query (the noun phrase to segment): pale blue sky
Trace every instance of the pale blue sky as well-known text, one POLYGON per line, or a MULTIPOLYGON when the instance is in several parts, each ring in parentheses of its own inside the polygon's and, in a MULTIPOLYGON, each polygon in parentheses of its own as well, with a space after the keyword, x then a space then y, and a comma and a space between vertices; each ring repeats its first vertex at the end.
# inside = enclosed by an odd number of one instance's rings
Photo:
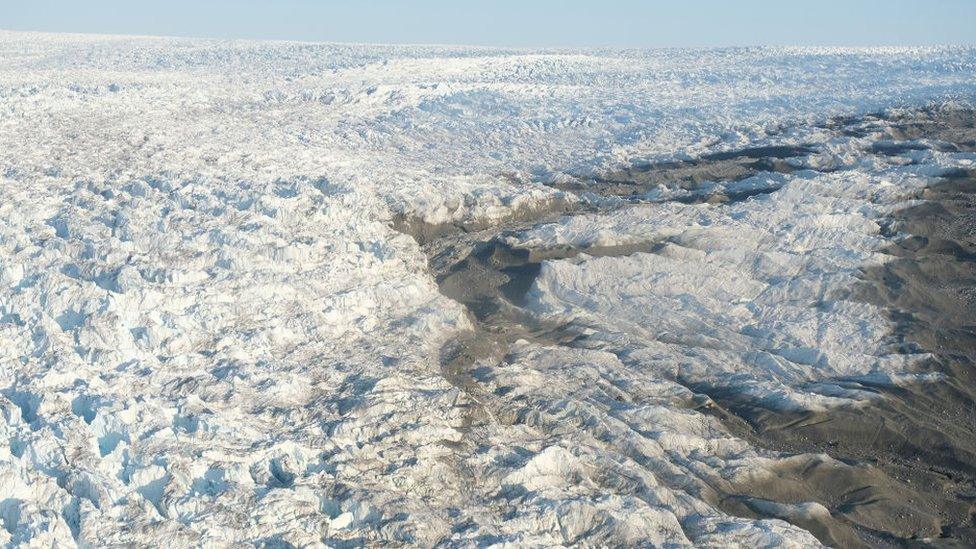
POLYGON ((306 0, 257 1, 253 0, 0 0, 0 28, 5 29, 240 38, 262 38, 354 42, 475 44, 499 46, 585 46, 650 47, 790 44, 803 45, 881 45, 976 44, 976 0, 648 0, 495 0, 404 0, 320 1, 306 0))

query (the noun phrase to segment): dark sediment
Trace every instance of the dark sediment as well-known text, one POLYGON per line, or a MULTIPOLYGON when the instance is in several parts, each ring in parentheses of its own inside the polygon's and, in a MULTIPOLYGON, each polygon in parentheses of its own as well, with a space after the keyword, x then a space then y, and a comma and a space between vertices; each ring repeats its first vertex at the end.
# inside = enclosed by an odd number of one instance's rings
POLYGON ((755 195, 773 192, 778 189, 778 184, 755 187, 731 188, 714 183, 734 183, 762 173, 789 173, 806 168, 796 159, 817 151, 811 145, 795 146, 774 146, 750 148, 709 154, 693 160, 683 160, 655 163, 641 163, 609 172, 600 176, 569 183, 554 184, 558 188, 577 192, 588 191, 607 196, 615 196, 637 201, 654 201, 648 194, 660 187, 684 192, 669 195, 666 199, 687 203, 716 203, 740 201, 755 195))
MULTIPOLYGON (((932 358, 924 362, 920 371, 941 376, 937 381, 901 386, 852 380, 835 380, 880 395, 866 407, 794 414, 771 411, 733 394, 711 393, 707 405, 733 432, 761 446, 791 453, 823 453, 859 467, 841 484, 828 478, 807 482, 807 494, 782 493, 782 482, 770 487, 752 486, 747 490, 753 494, 771 489, 777 501, 821 501, 865 542, 877 546, 976 546, 974 519, 976 496, 976 249, 976 172, 955 171, 946 174, 918 197, 925 202, 898 212, 888 222, 888 233, 904 235, 883 251, 895 257, 883 265, 864 268, 860 283, 844 298, 868 302, 883 308, 897 327, 891 338, 892 346, 905 353, 930 353, 932 358), (846 485, 850 491, 840 493, 832 487, 846 485)), ((928 147, 951 151, 972 150, 974 113, 920 111, 905 116, 883 132, 891 139, 871 146, 871 152, 888 155, 928 147)))
MULTIPOLYGON (((919 196, 924 202, 896 213, 884 226, 890 236, 901 235, 884 251, 895 258, 883 265, 864 268, 859 284, 839 299, 864 301, 881 307, 898 328, 891 336, 892 347, 904 353, 930 353, 921 371, 941 376, 939 381, 897 386, 860 379, 831 380, 836 384, 871 392, 879 397, 863 407, 791 414, 768 409, 736 393, 677 379, 698 394, 691 406, 720 419, 729 431, 759 447, 797 455, 780 463, 775 478, 717 485, 708 500, 731 515, 784 519, 808 530, 825 543, 836 547, 976 546, 976 315, 976 172, 949 172, 919 196), (828 512, 805 512, 790 504, 817 502, 828 512)), ((473 362, 486 357, 501 358, 514 340, 525 339, 548 345, 577 345, 582 337, 573 326, 543 325, 522 310, 524 296, 538 274, 542 260, 574 257, 578 254, 615 255, 657 251, 661 242, 606 248, 516 249, 504 243, 504 233, 555 219, 574 207, 557 203, 551 208, 523 212, 501 227, 474 225, 428 226, 401 216, 395 225, 423 244, 442 293, 466 306, 478 330, 442 350, 442 370, 446 378, 481 401, 478 384, 469 371, 473 362)), ((584 191, 642 201, 642 195, 659 186, 689 191, 674 199, 683 202, 726 202, 777 190, 777 186, 743 190, 741 196, 708 186, 712 182, 735 182, 763 173, 786 173, 805 168, 798 158, 816 150, 816 145, 766 147, 711 154, 695 160, 635 165, 592 180, 558 186, 566 191, 584 191)), ((976 118, 970 110, 924 109, 893 117, 871 116, 834 120, 826 126, 839 134, 872 138, 865 153, 888 156, 929 148, 944 151, 976 151, 976 118)), ((489 420, 484 410, 472 409, 470 422, 489 420)))

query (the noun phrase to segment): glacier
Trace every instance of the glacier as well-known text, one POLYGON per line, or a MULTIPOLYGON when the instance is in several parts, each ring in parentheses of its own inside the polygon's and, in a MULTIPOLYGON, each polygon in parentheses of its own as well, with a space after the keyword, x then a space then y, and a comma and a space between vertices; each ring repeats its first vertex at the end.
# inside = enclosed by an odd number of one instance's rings
MULTIPOLYGON (((878 306, 849 297, 861 268, 890 260, 881 248, 899 237, 883 230, 885 216, 917 201, 924 188, 947 170, 976 170, 976 152, 935 148, 868 154, 879 133, 843 135, 827 121, 925 107, 970 108, 976 93, 976 48, 766 48, 630 51, 325 44, 2 32, 0 40, 0 544, 68 547, 117 545, 339 547, 365 545, 531 546, 602 545, 806 547, 844 539, 829 508, 815 501, 776 501, 773 497, 722 503, 724 496, 800 469, 846 478, 862 470, 827 454, 777 452, 738 435, 701 407, 704 392, 729 391, 778 411, 867 407, 878 396, 856 381, 901 385, 939 383, 939 376, 916 367, 928 354, 899 352, 888 341, 893 327, 878 306), (443 351, 468 333, 487 340, 483 319, 443 291, 430 265, 430 242, 444 236, 489 239, 538 256, 538 272, 515 309, 526 322, 558 327, 579 344, 519 332, 446 374, 443 351), (787 160, 791 170, 709 183, 708 193, 747 192, 744 200, 676 200, 694 191, 657 184, 635 197, 602 194, 596 181, 636 162, 673 164, 757 146, 825 144, 787 160)), ((939 534, 934 519, 905 527, 920 538, 939 534)))

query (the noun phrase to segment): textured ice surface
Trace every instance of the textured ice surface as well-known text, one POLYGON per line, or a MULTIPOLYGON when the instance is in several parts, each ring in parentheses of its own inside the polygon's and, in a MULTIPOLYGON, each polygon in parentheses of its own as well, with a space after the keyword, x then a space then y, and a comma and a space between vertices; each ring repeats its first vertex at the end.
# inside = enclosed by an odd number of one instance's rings
MULTIPOLYGON (((431 223, 499 220, 566 196, 543 183, 595 173, 635 159, 677 158, 763 142, 786 125, 973 92, 976 56, 972 49, 763 49, 633 52, 573 51, 530 52, 467 48, 356 46, 0 33, 0 40, 0 541, 16 544, 173 545, 396 543, 510 544, 811 545, 817 540, 788 522, 729 517, 709 503, 713 487, 763 472, 775 458, 727 434, 715 420, 688 409, 689 390, 675 381, 675 371, 697 382, 737 379, 756 396, 793 406, 823 406, 857 397, 815 382, 835 376, 898 375, 907 366, 880 346, 887 327, 868 306, 843 302, 811 307, 839 288, 878 245, 877 206, 920 184, 909 169, 870 166, 853 173, 783 176, 784 189, 764 199, 725 207, 662 204, 630 209, 604 219, 579 217, 519 235, 522 243, 666 241, 662 253, 548 262, 532 291, 530 307, 539 314, 582 321, 619 353, 518 343, 503 363, 478 368, 478 394, 455 387, 440 374, 440 346, 472 325, 462 306, 440 295, 417 243, 389 227, 394 214, 407 214, 431 223), (487 409, 493 420, 471 425, 472 409, 487 409)), ((809 162, 847 163, 842 143, 838 152, 809 162)), ((921 164, 972 162, 960 155, 921 164)))
POLYGON ((562 245, 580 247, 654 243, 656 253, 638 253, 626 258, 578 256, 572 260, 545 262, 530 296, 530 307, 542 314, 600 330, 590 338, 606 338, 648 369, 659 369, 687 380, 750 394, 774 408, 816 409, 842 397, 864 399, 871 393, 855 394, 836 385, 819 383, 830 377, 843 379, 903 372, 913 357, 895 353, 884 340, 891 329, 882 312, 870 305, 845 300, 861 265, 886 259, 876 251, 884 242, 876 222, 883 211, 877 202, 888 191, 909 194, 925 181, 911 174, 877 169, 869 173, 850 171, 779 176, 786 183, 775 193, 724 206, 669 203, 641 205, 614 213, 610 222, 600 215, 578 216, 510 237, 512 246, 544 249, 562 245))

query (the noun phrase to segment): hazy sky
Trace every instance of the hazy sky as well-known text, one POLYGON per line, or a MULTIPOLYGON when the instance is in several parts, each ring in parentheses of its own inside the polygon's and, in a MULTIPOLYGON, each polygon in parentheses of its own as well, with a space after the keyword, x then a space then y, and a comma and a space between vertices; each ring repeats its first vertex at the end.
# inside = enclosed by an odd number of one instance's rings
POLYGON ((501 46, 598 46, 637 47, 787 44, 810 45, 976 44, 976 0, 646 0, 495 0, 402 0, 320 1, 306 0, 257 1, 253 0, 0 0, 0 29, 245 38, 268 38, 320 41, 477 44, 501 46))

